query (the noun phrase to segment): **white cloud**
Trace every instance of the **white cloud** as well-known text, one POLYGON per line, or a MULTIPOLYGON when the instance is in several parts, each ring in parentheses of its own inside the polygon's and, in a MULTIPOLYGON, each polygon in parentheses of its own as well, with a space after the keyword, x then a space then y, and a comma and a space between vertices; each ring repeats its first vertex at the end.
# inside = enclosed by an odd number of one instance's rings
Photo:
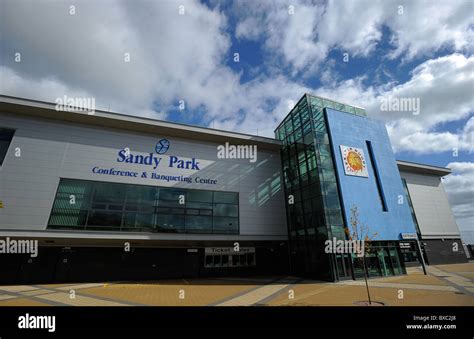
POLYGON ((453 54, 426 61, 414 69, 410 80, 381 93, 375 102, 370 105, 370 112, 384 119, 387 123, 395 151, 410 151, 416 153, 438 153, 446 151, 461 150, 473 152, 472 136, 474 122, 471 118, 463 129, 455 133, 446 131, 442 132, 436 131, 437 127, 444 123, 464 119, 473 113, 474 103, 473 91, 474 87, 474 56, 466 57, 460 54, 453 54), (420 113, 416 116, 409 112, 381 112, 380 107, 381 99, 389 97, 419 99, 420 105, 420 113))
POLYGON ((468 122, 464 128, 456 134, 448 131, 444 132, 428 132, 423 130, 423 126, 415 125, 410 126, 411 122, 407 121, 404 123, 397 122, 395 127, 389 129, 392 141, 393 140, 392 144, 396 145, 398 150, 410 151, 417 154, 423 154, 449 152, 457 155, 461 151, 467 151, 471 154, 474 150, 473 135, 472 127, 474 122, 474 118, 470 118, 468 122))
POLYGON ((227 19, 224 14, 192 0, 177 3, 169 2, 143 2, 139 6, 134 3, 108 0, 99 4, 87 2, 77 2, 75 16, 69 15, 69 5, 60 2, 30 3, 7 1, 2 4, 3 8, 0 26, 2 33, 2 59, 0 93, 54 102, 57 97, 94 96, 99 109, 163 118, 165 114, 154 113, 155 110, 166 111, 177 107, 179 100, 184 100, 187 108, 182 114, 192 114, 199 109, 202 113, 201 123, 207 123, 216 128, 223 128, 270 136, 279 121, 289 110, 287 104, 289 100, 297 100, 308 90, 305 86, 289 81, 283 76, 266 77, 261 75, 244 84, 240 83, 240 75, 225 65, 230 49, 227 19), (14 63, 13 56, 18 51, 22 53, 22 63, 14 63), (185 15, 178 15, 178 4, 185 4, 185 15), (130 53, 130 63, 124 62, 124 53, 130 53))
MULTIPOLYGON (((456 146, 461 150, 469 149, 471 129, 465 135, 435 131, 436 126, 444 122, 457 120, 467 116, 474 105, 472 93, 474 72, 474 57, 467 57, 456 53, 424 62, 413 70, 410 80, 402 84, 390 83, 379 86, 366 86, 364 76, 338 82, 329 62, 321 69, 326 86, 314 90, 277 73, 267 76, 258 76, 246 83, 241 83, 241 76, 225 65, 230 49, 228 20, 223 13, 192 0, 184 1, 185 15, 179 15, 177 2, 144 2, 137 6, 128 2, 106 0, 99 3, 77 2, 75 16, 68 15, 69 7, 60 2, 34 3, 8 0, 3 2, 0 28, 2 32, 2 61, 0 89, 2 93, 51 101, 66 94, 70 96, 94 96, 99 108, 158 117, 154 110, 165 111, 177 106, 179 100, 184 100, 187 108, 183 114, 199 109, 204 112, 202 122, 225 128, 273 136, 273 128, 289 110, 288 100, 297 100, 307 91, 366 107, 370 114, 387 122, 395 150, 410 150, 418 153, 439 151, 456 146), (421 98, 422 111, 416 118, 406 113, 380 112, 380 99, 390 95, 421 98), (13 56, 16 51, 22 52, 22 63, 14 63, 13 56), (124 53, 130 53, 131 63, 124 62, 124 53)), ((289 15, 288 4, 264 1, 250 5, 246 2, 236 4, 234 9, 244 17, 237 25, 236 33, 239 38, 253 38, 262 34, 266 36, 265 44, 277 55, 280 50, 296 69, 311 67, 314 62, 325 58, 328 50, 337 45, 361 55, 369 54, 380 37, 378 30, 389 12, 396 11, 396 7, 379 2, 369 3, 358 1, 348 3, 330 2, 325 6, 315 6, 308 1, 294 2, 295 15, 289 15)), ((408 3, 405 7, 404 15, 412 12, 408 3)), ((453 9, 451 20, 455 20, 458 10, 453 9)), ((463 7, 457 3, 452 8, 463 7)))
POLYGON ((318 89, 315 93, 331 98, 336 98, 341 101, 355 104, 365 108, 370 116, 385 121, 391 140, 394 151, 408 151, 419 154, 436 153, 455 150, 473 152, 473 141, 474 119, 470 118, 464 127, 457 132, 437 131, 438 127, 444 123, 466 119, 474 110, 474 56, 468 57, 456 53, 428 60, 416 67, 411 73, 411 78, 403 84, 390 83, 379 86, 364 86, 365 78, 361 77, 343 81, 318 89), (382 100, 390 97, 420 99, 420 112, 416 116, 412 112, 386 111, 381 111, 382 100))
POLYGON ((5 94, 30 97, 50 101, 70 91, 87 93, 95 97, 97 106, 115 111, 131 110, 136 113, 153 110, 156 103, 162 110, 177 104, 179 99, 184 99, 190 107, 197 107, 205 102, 211 112, 217 111, 221 97, 208 95, 213 92, 225 95, 232 95, 232 83, 238 83, 238 77, 221 64, 229 47, 229 39, 225 32, 227 23, 224 15, 193 0, 176 3, 167 1, 134 3, 124 1, 76 2, 76 15, 69 15, 69 2, 51 2, 3 1, 0 22, 1 37, 2 74, 1 91, 5 94), (54 87, 54 91, 35 91, 36 86, 49 82, 54 87), (21 52, 22 62, 18 63, 13 60, 16 52, 21 52), (185 15, 179 15, 178 8, 182 3, 185 7, 185 15), (14 85, 14 79, 24 79, 22 86, 14 85), (126 53, 130 54, 130 62, 125 62, 126 53))
POLYGON ((259 21, 257 18, 253 17, 249 17, 239 22, 235 30, 235 34, 236 38, 242 39, 243 38, 248 40, 252 40, 254 41, 259 39, 261 33, 258 29, 254 29, 259 25, 259 21))
POLYGON ((442 48, 449 48, 454 51, 469 52, 473 50, 473 3, 469 0, 455 0, 447 2, 435 1, 364 0, 344 1, 329 0, 326 4, 319 1, 298 0, 290 3, 295 8, 293 16, 289 14, 287 1, 265 1, 256 5, 249 6, 247 1, 237 2, 234 7, 239 15, 237 30, 239 38, 255 39, 262 36, 265 40, 265 45, 271 54, 277 53, 284 60, 284 64, 290 64, 294 72, 317 70, 332 49, 339 49, 343 52, 348 52, 352 57, 369 55, 375 51, 383 36, 383 29, 387 27, 389 36, 388 41, 393 49, 386 56, 390 58, 402 57, 409 59, 429 54, 442 48))
POLYGON ((216 116, 211 126, 222 129, 230 130, 234 130, 246 133, 263 135, 264 136, 274 137, 274 130, 283 118, 292 109, 291 102, 294 104, 307 92, 311 90, 306 87, 289 81, 283 76, 278 76, 273 78, 261 77, 255 79, 241 86, 236 92, 236 96, 228 98, 221 104, 225 105, 229 105, 234 108, 236 112, 242 111, 246 114, 235 114, 227 118, 216 116))
POLYGON ((403 5, 403 15, 389 15, 387 23, 393 33, 392 40, 395 47, 394 51, 390 55, 391 59, 397 57, 405 53, 407 59, 411 59, 421 55, 435 51, 445 47, 454 49, 456 51, 466 51, 468 52, 473 50, 474 34, 472 27, 474 20, 472 14, 474 10, 474 3, 469 0, 461 0, 441 1, 424 0, 420 1, 409 1, 393 2, 398 11, 399 4, 403 5))
MULTIPOLYGON (((448 197, 453 207, 452 209, 457 221, 457 223, 462 234, 470 237, 474 229, 474 162, 453 162, 446 165, 453 170, 451 175, 447 176, 444 181, 444 186, 448 195, 448 197)), ((468 238, 462 238, 470 243, 474 243, 474 239, 468 238)))

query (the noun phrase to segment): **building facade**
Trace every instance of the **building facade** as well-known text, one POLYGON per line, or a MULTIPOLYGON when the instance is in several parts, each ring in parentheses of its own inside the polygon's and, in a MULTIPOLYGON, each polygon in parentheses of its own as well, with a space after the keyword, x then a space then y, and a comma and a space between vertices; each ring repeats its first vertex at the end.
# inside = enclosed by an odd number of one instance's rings
POLYGON ((272 139, 173 124, 103 112, 93 114, 58 111, 50 104, 3 98, 0 117, 5 153, 2 160, 0 183, 2 207, 0 211, 0 236, 15 239, 39 239, 41 248, 38 256, 0 255, 1 267, 8 267, 7 274, 2 274, 3 281, 62 281, 172 277, 214 274, 283 273, 287 272, 287 230, 280 171, 280 143, 272 139), (217 147, 226 143, 233 145, 257 145, 258 155, 254 162, 248 159, 218 158, 217 147))
POLYGON ((433 166, 398 161, 398 165, 403 182, 406 188, 413 219, 417 229, 417 234, 424 252, 424 258, 427 264, 442 264, 467 262, 467 256, 461 240, 461 236, 457 226, 442 183, 443 178, 451 173, 450 169, 433 166))
POLYGON ((416 237, 416 232, 403 186, 385 127, 382 122, 367 118, 364 109, 305 94, 275 131, 277 137, 283 142, 282 155, 285 195, 294 197, 294 203, 287 203, 287 208, 291 262, 297 265, 294 269, 299 274, 309 274, 324 279, 350 279, 363 276, 364 268, 354 253, 325 253, 324 242, 328 239, 344 240, 358 228, 360 237, 372 239, 372 249, 366 253, 366 264, 369 275, 397 275, 406 272, 399 244, 403 234, 410 234, 416 237), (356 218, 358 226, 351 225, 356 218))
POLYGON ((365 257, 370 276, 404 274, 406 263, 419 261, 419 248, 424 246, 427 263, 452 262, 463 258, 445 252, 444 242, 460 238, 437 174, 417 172, 415 164, 396 162, 383 123, 367 118, 363 109, 308 95, 304 96, 275 131, 275 139, 172 123, 101 111, 57 110, 54 104, 1 96, 0 109, 0 239, 37 239, 40 247, 38 256, 10 253, 0 255, 0 264, 5 268, 0 283, 91 281, 253 274, 293 274, 331 280, 359 278, 364 269, 352 253, 325 253, 325 242, 329 239, 347 240, 353 209, 357 208, 360 223, 368 225, 373 236, 371 250, 365 257), (432 194, 432 175, 439 180, 435 205, 445 217, 435 225, 429 217, 431 206, 423 206, 427 194, 432 194), (399 167, 405 181, 401 181, 399 167))

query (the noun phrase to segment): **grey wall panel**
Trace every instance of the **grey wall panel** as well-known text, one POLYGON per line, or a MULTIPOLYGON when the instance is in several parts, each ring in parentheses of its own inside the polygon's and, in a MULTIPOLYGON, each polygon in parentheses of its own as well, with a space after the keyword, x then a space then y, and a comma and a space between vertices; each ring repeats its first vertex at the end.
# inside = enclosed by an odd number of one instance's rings
POLYGON ((422 237, 426 239, 431 238, 453 237, 458 238, 460 234, 457 226, 448 200, 441 181, 440 177, 416 174, 402 171, 400 174, 406 180, 409 193, 411 198, 422 237))
POLYGON ((281 185, 280 158, 278 151, 258 150, 256 163, 250 163, 248 159, 217 159, 217 144, 213 143, 173 137, 168 135, 150 135, 84 125, 66 123, 45 119, 35 119, 23 116, 0 112, 0 126, 16 129, 15 135, 0 172, 0 192, 4 207, 0 211, 0 229, 36 230, 45 230, 57 187, 60 178, 71 178, 87 180, 125 183, 169 187, 178 187, 239 192, 240 214, 240 232, 242 236, 250 235, 269 236, 287 236, 284 198, 281 185), (155 153, 154 148, 160 138, 167 138, 171 143, 170 150, 164 155, 161 161, 167 163, 171 154, 185 160, 196 158, 200 165, 200 171, 170 168, 162 162, 155 171, 147 165, 118 163, 118 151, 127 147, 132 154, 142 154, 155 153), (92 168, 97 167, 140 172, 154 172, 165 175, 180 175, 213 179, 218 181, 217 185, 164 181, 148 178, 135 178, 94 174, 92 168), (21 150, 21 157, 15 157, 15 150, 18 146, 21 150))
POLYGON ((463 248, 462 243, 460 239, 433 239, 427 240, 423 240, 425 252, 430 265, 451 264, 459 263, 463 263, 467 262, 467 258, 463 248), (458 244, 455 248, 454 243, 458 244), (457 248, 457 251, 452 250, 457 248))

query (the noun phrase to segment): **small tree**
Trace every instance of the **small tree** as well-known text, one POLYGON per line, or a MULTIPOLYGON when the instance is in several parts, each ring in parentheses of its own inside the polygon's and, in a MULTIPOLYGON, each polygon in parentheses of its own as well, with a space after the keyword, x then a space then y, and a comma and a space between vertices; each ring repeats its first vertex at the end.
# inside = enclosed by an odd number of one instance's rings
POLYGON ((344 229, 350 241, 351 240, 364 241, 364 249, 363 253, 360 253, 360 247, 357 247, 359 252, 356 256, 363 268, 365 281, 369 304, 371 305, 371 298, 368 283, 368 271, 365 258, 365 253, 371 253, 372 249, 371 243, 373 238, 377 237, 377 233, 370 235, 370 230, 368 226, 360 222, 358 209, 356 205, 353 205, 351 209, 351 215, 350 222, 351 230, 348 228, 344 229))

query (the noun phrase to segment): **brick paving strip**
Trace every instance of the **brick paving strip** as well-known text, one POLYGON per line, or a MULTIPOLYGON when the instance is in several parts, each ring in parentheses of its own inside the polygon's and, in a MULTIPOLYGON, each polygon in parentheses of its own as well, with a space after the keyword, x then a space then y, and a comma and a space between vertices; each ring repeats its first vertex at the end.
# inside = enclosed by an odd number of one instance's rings
POLYGON ((23 298, 45 304, 52 306, 66 306, 68 304, 59 302, 52 300, 45 300, 36 295, 32 295, 31 296, 32 292, 47 294, 51 293, 50 291, 46 291, 42 289, 37 288, 33 288, 30 286, 2 286, 0 289, 2 300, 15 299, 23 299, 23 298), (8 298, 4 298, 5 295, 8 298))
POLYGON ((270 301, 276 298, 280 295, 291 290, 291 289, 299 283, 303 281, 305 279, 300 278, 295 280, 291 283, 286 286, 286 288, 284 288, 274 293, 254 304, 254 306, 263 306, 267 305, 270 301))
POLYGON ((295 278, 286 277, 286 278, 276 280, 267 284, 262 286, 258 286, 254 288, 249 291, 248 290, 240 294, 229 297, 216 303, 210 304, 213 306, 246 306, 257 305, 264 302, 267 302, 275 297, 280 293, 285 290, 301 279, 295 278))
POLYGON ((452 272, 447 271, 437 267, 432 266, 428 266, 427 269, 429 274, 433 275, 442 280, 458 291, 468 295, 474 296, 474 285, 472 282, 472 280, 452 272))
POLYGON ((104 287, 104 284, 100 283, 91 283, 89 284, 81 284, 59 287, 61 288, 45 287, 33 285, 31 286, 50 291, 51 293, 37 297, 37 298, 64 303, 71 306, 145 306, 142 304, 132 302, 94 295, 89 295, 83 292, 77 291, 78 290, 86 289, 96 287, 104 287), (70 290, 75 290, 75 298, 70 298, 70 290))
POLYGON ((281 279, 281 275, 280 277, 268 277, 264 278, 248 277, 216 277, 212 280, 230 282, 235 282, 251 284, 266 284, 281 279))
MULTIPOLYGON (((459 290, 453 286, 429 285, 425 285, 409 283, 396 283, 384 282, 369 280, 369 287, 377 287, 396 288, 415 289, 422 290, 439 291, 443 291, 456 292, 459 290)), ((357 280, 355 281, 351 280, 346 281, 341 281, 333 284, 341 285, 360 286, 365 286, 365 281, 357 280)))
MULTIPOLYGON (((285 300, 274 303, 270 306, 286 306, 290 303, 296 305, 297 305, 297 301, 303 300, 309 297, 319 294, 325 293, 329 290, 336 288, 335 284, 331 282, 322 281, 306 280, 308 281, 303 280, 303 284, 308 283, 308 284, 312 284, 316 283, 325 286, 316 290, 304 293, 299 293, 298 296, 297 296, 292 299, 285 300)), ((265 301, 269 303, 270 300, 265 301)), ((273 299, 275 298, 270 298, 273 299)))
POLYGON ((109 298, 96 296, 92 296, 76 291, 95 287, 105 286, 104 284, 98 283, 93 283, 89 284, 78 284, 63 286, 57 288, 40 285, 1 286, 0 287, 0 293, 1 291, 0 300, 6 300, 16 298, 24 298, 47 304, 53 306, 137 306, 142 304, 138 304, 120 300, 116 300, 109 298), (70 290, 75 290, 75 299, 70 298, 70 290))
MULTIPOLYGON (((427 266, 428 274, 433 276, 447 283, 449 286, 431 285, 426 284, 402 283, 398 282, 392 283, 388 279, 384 281, 384 277, 377 281, 369 281, 369 285, 375 287, 398 288, 438 291, 459 292, 469 295, 474 295, 473 290, 474 284, 467 278, 454 273, 446 271, 434 266, 427 266)), ((353 281, 353 280, 344 281, 338 282, 335 284, 359 286, 365 285, 365 282, 360 280, 353 281)))
POLYGON ((466 286, 474 287, 473 281, 474 283, 474 278, 471 278, 463 276, 461 273, 474 273, 474 272, 452 272, 442 268, 438 267, 430 267, 432 270, 433 268, 443 273, 440 274, 445 276, 447 275, 450 277, 455 277, 461 279, 462 283, 466 283, 468 285, 466 286))

